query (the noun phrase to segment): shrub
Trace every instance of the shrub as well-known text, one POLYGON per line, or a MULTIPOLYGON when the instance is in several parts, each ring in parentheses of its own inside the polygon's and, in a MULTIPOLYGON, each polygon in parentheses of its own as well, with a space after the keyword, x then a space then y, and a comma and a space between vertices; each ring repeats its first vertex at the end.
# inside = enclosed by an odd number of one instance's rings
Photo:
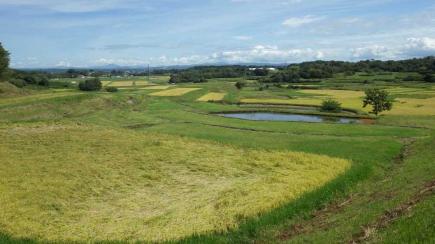
POLYGON ((108 92, 118 92, 118 88, 114 87, 107 87, 105 90, 108 92))
POLYGON ((20 79, 13 79, 9 81, 10 83, 19 88, 21 88, 25 86, 26 86, 26 82, 24 80, 20 79))
POLYGON ((236 82, 235 86, 240 90, 241 89, 247 85, 246 82, 242 81, 237 81, 239 82, 236 82))
POLYGON ((342 110, 341 105, 338 101, 331 99, 329 99, 322 102, 321 110, 327 112, 341 112, 342 110))
POLYGON ((96 91, 101 90, 102 86, 102 85, 101 81, 97 78, 93 78, 95 79, 90 79, 80 82, 79 87, 80 90, 85 91, 96 91))
POLYGON ((435 81, 435 76, 431 74, 427 73, 429 74, 426 74, 423 78, 424 81, 427 82, 434 83, 435 81))

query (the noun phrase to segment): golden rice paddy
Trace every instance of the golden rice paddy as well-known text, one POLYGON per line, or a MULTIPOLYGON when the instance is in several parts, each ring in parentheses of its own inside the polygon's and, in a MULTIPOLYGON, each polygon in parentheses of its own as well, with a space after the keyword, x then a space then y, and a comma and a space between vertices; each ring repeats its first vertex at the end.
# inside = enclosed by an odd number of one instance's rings
POLYGON ((106 86, 112 82, 112 81, 105 80, 100 82, 103 84, 101 85, 106 86))
POLYGON ((223 100, 226 95, 226 93, 211 92, 203 96, 196 100, 199 101, 203 102, 214 101, 219 101, 223 100))
POLYGON ((0 166, 0 225, 5 232, 15 237, 26 237, 44 241, 61 241, 134 240, 157 241, 175 239, 193 234, 236 227, 239 219, 261 213, 296 198, 305 192, 315 189, 346 171, 350 166, 350 161, 307 153, 242 149, 221 144, 166 135, 72 124, 38 124, 28 125, 0 126, 0 157, 2 162, 0 166))
POLYGON ((164 90, 169 88, 171 86, 163 86, 159 85, 155 85, 153 86, 149 86, 141 89, 148 90, 164 90))
MULTIPOLYGON (((115 81, 109 81, 109 83, 107 85, 111 87, 125 87, 140 86, 144 86, 149 85, 149 83, 148 81, 138 80, 119 80, 115 81)), ((103 82, 103 85, 106 85, 104 84, 103 82)))
MULTIPOLYGON (((258 99, 254 98, 247 98, 239 100, 243 103, 258 104, 275 104, 298 105, 314 105, 318 106, 327 98, 333 98, 340 102, 343 107, 361 110, 367 112, 371 110, 371 107, 362 108, 362 103, 364 95, 364 92, 360 91, 340 90, 301 90, 301 93, 313 95, 308 97, 299 97, 290 99, 268 98, 262 98, 258 99)), ((397 98, 393 104, 393 109, 383 113, 393 115, 435 115, 435 91, 431 89, 407 88, 393 88, 388 90, 392 95, 405 94, 425 94, 434 97, 424 98, 397 98)))
POLYGON ((152 93, 149 95, 156 96, 181 96, 193 91, 199 90, 202 88, 174 88, 176 89, 172 89, 158 92, 152 93))

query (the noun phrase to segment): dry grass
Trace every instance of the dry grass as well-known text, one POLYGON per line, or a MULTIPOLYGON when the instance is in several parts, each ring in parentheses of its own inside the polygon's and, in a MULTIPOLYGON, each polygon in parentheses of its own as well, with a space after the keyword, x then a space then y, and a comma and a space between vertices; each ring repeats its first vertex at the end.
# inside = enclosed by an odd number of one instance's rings
POLYGON ((106 86, 112 82, 113 81, 109 81, 105 80, 100 82, 102 83, 102 86, 106 86))
POLYGON ((148 81, 138 80, 122 80, 124 81, 118 80, 120 81, 113 81, 107 86, 116 87, 125 87, 140 86, 144 86, 149 85, 149 83, 148 81))
POLYGON ((0 106, 16 104, 30 102, 36 102, 42 100, 54 98, 66 97, 67 96, 74 96, 83 94, 85 93, 79 92, 54 92, 52 93, 43 93, 31 95, 17 97, 0 99, 0 106))
POLYGON ((153 86, 149 86, 141 89, 150 90, 164 90, 169 88, 171 86, 166 86, 157 85, 153 86))
POLYGON ((203 96, 196 100, 199 101, 205 102, 212 101, 219 101, 223 100, 223 99, 226 95, 226 93, 211 92, 203 96))
POLYGON ((362 108, 362 100, 365 93, 360 91, 340 90, 316 90, 304 89, 300 91, 305 94, 312 95, 308 97, 299 97, 291 99, 241 99, 241 103, 254 103, 277 104, 300 105, 313 105, 320 106, 325 99, 329 98, 333 98, 340 102, 344 108, 348 108, 357 109, 365 111, 369 111, 369 108, 362 108))
POLYGON ((199 90, 202 88, 174 88, 176 89, 171 89, 169 90, 152 93, 149 95, 156 96, 181 96, 193 91, 199 90))
MULTIPOLYGON (((371 107, 362 108, 362 101, 365 93, 361 91, 339 90, 301 90, 302 93, 313 95, 309 97, 300 97, 292 99, 253 99, 249 98, 239 100, 243 103, 249 103, 253 104, 257 103, 268 104, 308 105, 321 105, 322 101, 329 97, 333 98, 340 102, 343 107, 362 110, 367 112, 371 110, 371 107)), ((393 110, 383 113, 393 115, 435 115, 435 97, 428 98, 399 98, 394 101, 393 110)), ((406 88, 399 87, 388 89, 388 91, 394 95, 402 94, 423 95, 435 95, 435 90, 430 89, 412 88, 406 88)))
POLYGON ((8 127, 4 125, 0 128, 0 204, 1 208, 0 225, 2 230, 16 237, 28 237, 40 240, 86 241, 107 240, 139 240, 156 241, 177 238, 192 234, 235 227, 239 217, 251 216, 278 206, 326 183, 349 168, 351 162, 325 156, 294 152, 245 150, 210 142, 134 131, 72 124, 36 124, 8 127))
POLYGON ((412 98, 400 98, 396 99, 396 101, 393 106, 393 108, 391 111, 385 112, 385 114, 396 115, 410 115, 408 116, 417 115, 435 115, 435 97, 431 97, 433 98, 422 99, 412 98))

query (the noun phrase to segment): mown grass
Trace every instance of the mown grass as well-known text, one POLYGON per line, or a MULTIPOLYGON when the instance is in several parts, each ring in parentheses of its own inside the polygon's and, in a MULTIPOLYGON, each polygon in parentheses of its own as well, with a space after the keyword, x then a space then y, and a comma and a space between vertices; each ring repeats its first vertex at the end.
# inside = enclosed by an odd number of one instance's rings
POLYGON ((4 139, 1 143, 0 157, 4 159, 0 167, 0 185, 2 213, 0 220, 3 231, 19 238, 33 238, 41 240, 56 240, 71 241, 119 239, 152 241, 174 239, 193 234, 216 230, 223 231, 237 226, 240 219, 252 216, 278 206, 322 185, 341 174, 350 167, 350 162, 346 160, 305 153, 239 149, 214 143, 161 135, 100 127, 82 126, 74 124, 36 124, 29 126, 1 127, 0 135, 4 139))

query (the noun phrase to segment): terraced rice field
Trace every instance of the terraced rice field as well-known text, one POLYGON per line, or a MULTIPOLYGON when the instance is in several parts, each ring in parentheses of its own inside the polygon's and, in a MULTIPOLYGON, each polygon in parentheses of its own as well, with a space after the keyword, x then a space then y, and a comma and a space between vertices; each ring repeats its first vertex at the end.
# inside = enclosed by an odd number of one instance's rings
POLYGON ((112 82, 113 81, 105 80, 103 81, 102 82, 101 80, 102 86, 106 86, 112 82))
POLYGON ((152 93, 149 95, 156 96, 165 96, 169 97, 174 96, 181 96, 194 91, 202 89, 200 88, 174 88, 176 89, 172 89, 158 92, 152 93))
POLYGON ((155 86, 149 86, 141 89, 148 90, 164 90, 169 88, 172 86, 153 85, 155 86))
POLYGON ((199 101, 203 102, 214 101, 219 101, 223 100, 227 93, 224 93, 212 92, 203 96, 196 100, 199 101))
POLYGON ((111 82, 108 86, 113 87, 128 87, 133 86, 133 81, 115 81, 111 82))
POLYGON ((260 98, 262 99, 248 98, 239 100, 243 103, 249 103, 253 104, 257 103, 266 104, 276 104, 299 105, 311 105, 320 106, 325 99, 331 98, 335 99, 341 103, 343 107, 348 108, 356 109, 366 111, 366 112, 370 110, 370 108, 362 108, 362 99, 365 93, 361 91, 339 90, 314 90, 307 89, 299 91, 304 95, 311 95, 309 96, 303 96, 292 98, 287 99, 273 98, 260 98))
POLYGON ((103 127, 78 125, 73 123, 35 123, 31 125, 0 126, 0 157, 3 161, 0 165, 0 185, 2 213, 0 219, 2 230, 16 237, 32 238, 45 241, 55 240, 70 241, 120 240, 139 240, 158 241, 178 238, 196 233, 218 230, 222 231, 237 225, 239 219, 266 211, 321 186, 346 171, 352 163, 347 160, 299 152, 244 149, 212 142, 166 135, 103 127))
POLYGON ((148 81, 138 80, 125 80, 123 81, 110 81, 112 82, 108 84, 108 86, 113 87, 123 87, 140 86, 144 86, 149 85, 149 83, 148 81))

